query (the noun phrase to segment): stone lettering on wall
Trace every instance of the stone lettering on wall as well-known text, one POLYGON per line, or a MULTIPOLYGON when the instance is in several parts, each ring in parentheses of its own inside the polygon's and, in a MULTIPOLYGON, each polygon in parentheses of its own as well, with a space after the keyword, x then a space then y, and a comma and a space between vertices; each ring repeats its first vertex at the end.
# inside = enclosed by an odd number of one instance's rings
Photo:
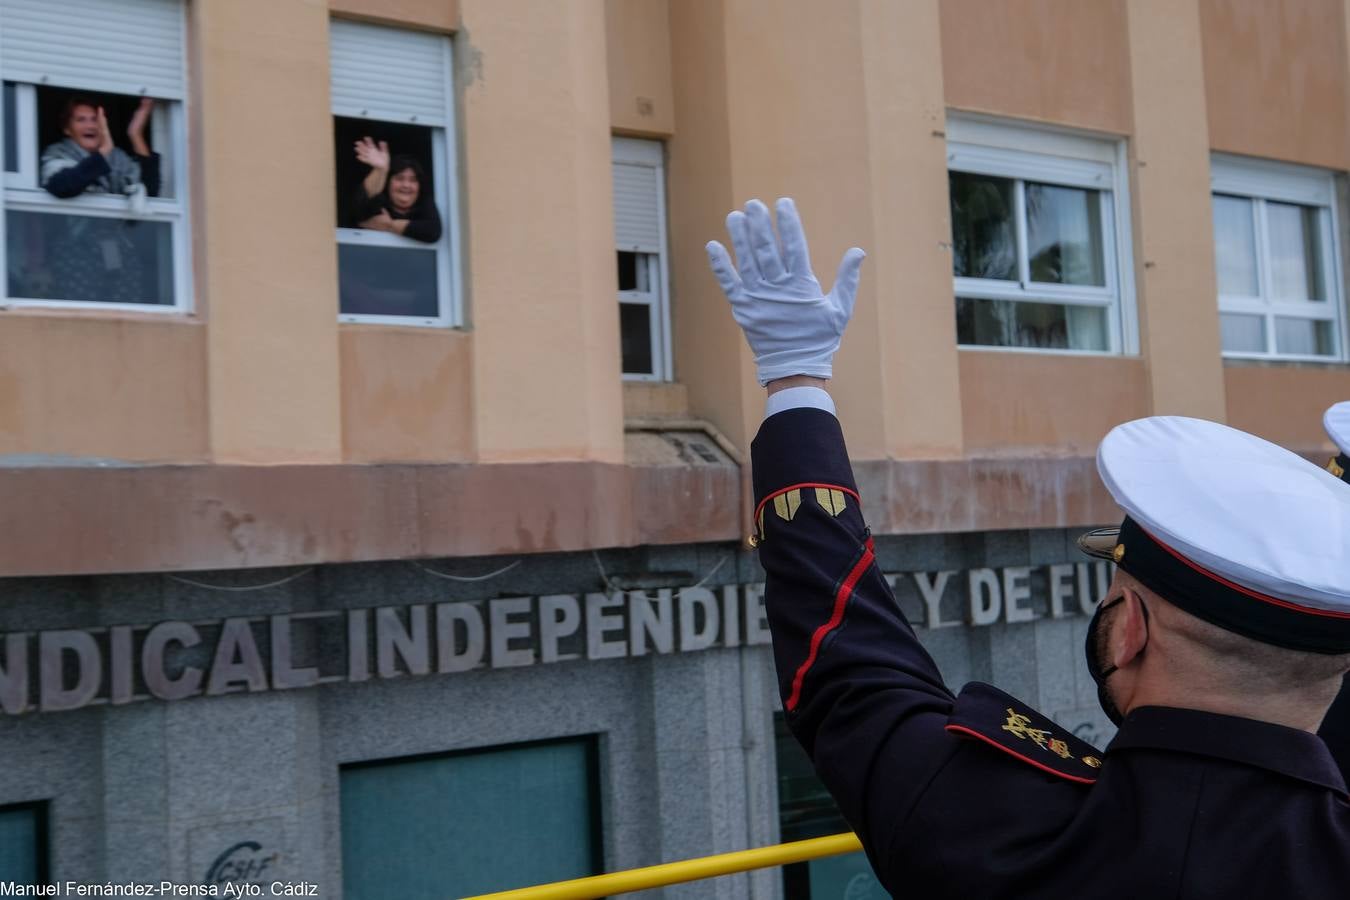
MULTIPOLYGON (((153 699, 172 701, 205 695, 302 689, 322 684, 450 674, 481 668, 503 669, 580 660, 603 660, 769 644, 770 637, 764 604, 764 584, 755 583, 709 588, 701 586, 642 591, 516 597, 259 616, 237 616, 204 622, 176 621, 0 634, 0 711, 8 715, 78 709, 92 703, 118 705, 153 699)), ((886 574, 903 612, 920 628, 982 627, 1089 614, 1111 578, 1109 563, 886 574)))

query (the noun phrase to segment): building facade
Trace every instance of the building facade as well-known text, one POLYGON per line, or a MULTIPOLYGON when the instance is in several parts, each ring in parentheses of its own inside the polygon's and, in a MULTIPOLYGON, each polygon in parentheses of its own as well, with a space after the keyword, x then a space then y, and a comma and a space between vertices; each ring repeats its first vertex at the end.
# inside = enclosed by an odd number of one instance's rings
MULTIPOLYGON (((983 679, 1025 698, 1089 741, 1111 738, 1081 660, 1087 616, 1111 573, 1075 554, 1075 534, 1119 517, 1095 476, 1094 446, 1114 424, 1149 414, 1199 415, 1251 431, 1315 459, 1328 453, 1320 412, 1350 394, 1346 275, 1350 141, 1350 5, 1342 0, 1013 0, 826 0, 0 0, 5 288, 0 314, 0 883, 313 884, 323 897, 458 896, 834 832, 845 827, 782 729, 751 530, 748 453, 764 404, 749 354, 703 257, 729 210, 752 198, 796 197, 823 281, 848 245, 868 249, 856 314, 835 363, 834 392, 885 572, 952 686, 983 679), (58 189, 78 163, 90 176, 78 192, 58 189)), ((878 890, 858 856, 667 889, 668 897, 863 898, 878 890)))

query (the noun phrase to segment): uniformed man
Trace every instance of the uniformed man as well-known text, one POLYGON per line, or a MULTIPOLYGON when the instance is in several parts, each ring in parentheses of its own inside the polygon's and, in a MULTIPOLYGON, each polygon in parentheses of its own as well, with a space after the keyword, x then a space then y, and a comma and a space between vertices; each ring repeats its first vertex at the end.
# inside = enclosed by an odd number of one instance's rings
POLYGON ((862 841, 882 884, 901 898, 1159 898, 1344 897, 1350 894, 1350 810, 1345 781, 1316 730, 1350 666, 1350 493, 1326 472, 1263 440, 1217 424, 1175 416, 1140 420, 1115 428, 1101 444, 1098 460, 1103 482, 1128 515, 1120 528, 1086 537, 1085 548, 1113 559, 1118 569, 1089 626, 1086 662, 1119 733, 1104 752, 1087 745, 1026 704, 987 685, 973 683, 954 696, 905 620, 881 573, 828 388, 832 358, 852 311, 863 251, 849 250, 830 294, 824 294, 812 272, 801 224, 791 200, 778 201, 776 236, 768 209, 756 200, 727 218, 737 265, 718 242, 707 245, 712 266, 756 357, 760 381, 768 388, 767 415, 752 446, 758 547, 767 575, 767 606, 786 720, 862 841))
MULTIPOLYGON (((1338 698, 1333 704, 1318 732, 1328 746, 1344 774, 1350 775, 1350 677, 1346 678, 1338 698)), ((1326 411, 1323 422, 1326 433, 1338 450, 1328 462, 1326 468, 1333 475, 1350 485, 1350 452, 1346 448, 1350 447, 1350 401, 1335 404, 1326 411)))

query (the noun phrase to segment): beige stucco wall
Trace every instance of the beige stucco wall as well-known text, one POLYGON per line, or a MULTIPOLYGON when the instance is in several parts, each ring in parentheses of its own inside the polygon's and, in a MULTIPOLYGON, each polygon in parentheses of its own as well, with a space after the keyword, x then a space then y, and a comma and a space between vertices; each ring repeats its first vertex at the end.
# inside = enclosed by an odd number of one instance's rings
POLYGON ((867 103, 870 216, 874 227, 865 277, 872 282, 878 311, 877 330, 870 338, 878 344, 880 370, 852 389, 863 396, 879 396, 883 428, 881 453, 889 457, 941 458, 960 454, 962 446, 961 377, 956 344, 946 160, 943 69, 940 64, 940 1, 897 3, 862 2, 860 22, 867 103))
POLYGON ((1225 370, 1229 424, 1295 450, 1332 449, 1322 426, 1322 418, 1326 409, 1333 404, 1350 398, 1350 369, 1335 366, 1255 365, 1229 365, 1225 370))
POLYGON ((337 461, 341 451, 333 192, 332 127, 329 99, 327 7, 302 0, 232 0, 228 3, 192 4, 194 162, 200 186, 195 219, 199 304, 207 317, 207 398, 212 456, 216 461, 249 463, 337 461))
POLYGON ((611 125, 618 132, 642 136, 665 136, 675 131, 671 59, 669 0, 605 0, 608 78, 611 125))
POLYGON ((1095 356, 1058 356, 1041 354, 971 350, 960 352, 962 395, 961 400, 966 452, 973 456, 1061 455, 1093 455, 1100 440, 1114 425, 1149 415, 1147 371, 1142 359, 1095 356))
POLYGON ((1350 167, 1350 121, 1347 117, 1346 39, 1343 0, 1202 0, 1200 6, 1210 146, 1217 150, 1342 169, 1350 167))
POLYGON ((1198 125, 1206 120, 1198 0, 1133 0, 1128 6, 1134 121, 1130 151, 1135 259, 1140 315, 1141 350, 1148 364, 1150 405, 1154 414, 1181 414, 1222 421, 1226 413, 1220 351, 1207 135, 1198 125))
POLYGON ((711 237, 726 241, 723 219, 729 210, 756 196, 771 205, 780 196, 793 196, 807 226, 816 274, 828 290, 843 252, 854 243, 870 250, 852 322, 835 361, 832 391, 850 429, 850 449, 856 457, 959 452, 960 430, 949 257, 941 248, 947 233, 941 129, 943 116, 935 2, 894 5, 854 0, 782 3, 775 0, 713 0, 671 6, 677 130, 671 143, 670 196, 675 288, 677 366, 694 412, 710 418, 741 447, 747 447, 762 415, 763 395, 753 380, 753 362, 707 267, 703 246, 711 237))
POLYGON ((459 0, 328 0, 328 7, 333 13, 348 17, 388 23, 402 27, 412 27, 447 32, 455 30, 459 23, 459 0))
POLYGON ((94 458, 133 462, 202 461, 209 455, 204 364, 207 334, 199 322, 155 316, 9 312, 0 325, 0 458, 21 456, 52 460, 94 458))
POLYGON ((1206 0, 1009 1, 757 0, 463 0, 235 0, 191 5, 190 47, 195 315, 175 317, 63 312, 6 312, 0 335, 0 453, 251 463, 623 460, 624 392, 619 373, 609 162, 612 131, 666 138, 676 390, 629 392, 629 412, 702 415, 744 450, 759 423, 763 400, 750 355, 705 262, 703 243, 724 236, 724 214, 750 197, 796 196, 810 230, 817 273, 827 288, 848 245, 868 249, 856 314, 836 363, 835 393, 858 459, 1087 452, 1112 422, 1157 411, 1225 418, 1289 444, 1317 441, 1317 407, 1349 395, 1342 369, 1224 366, 1219 355, 1208 185, 1210 149, 1350 167, 1345 0, 1271 3, 1206 0), (1120 133, 1128 137, 1142 357, 1087 360, 955 349, 943 130, 949 107, 1120 133), (337 326, 327 35, 328 13, 460 34, 466 329, 460 331, 337 326), (256 154, 256 134, 269 134, 267 154, 256 154))
POLYGON ((722 2, 676 3, 670 10, 674 103, 680 127, 668 143, 667 191, 671 266, 673 351, 676 377, 687 386, 691 412, 709 420, 738 447, 747 448, 755 426, 756 404, 762 404, 762 393, 754 381, 753 362, 722 294, 708 269, 704 246, 709 239, 725 240, 724 217, 738 201, 732 180, 730 101, 728 94, 728 46, 722 2))
POLYGON ((472 460, 475 453, 474 418, 472 414, 472 336, 461 331, 344 324, 340 330, 343 445, 345 459, 350 462, 444 462, 472 460))
MULTIPOLYGON (((793 196, 806 227, 815 270, 826 291, 832 284, 843 253, 852 245, 875 249, 870 170, 867 95, 862 58, 862 20, 858 0, 829 0, 813 3, 802 0, 727 0, 724 5, 726 35, 733 203, 741 204, 754 196, 772 206, 777 197, 793 196)), ((834 362, 833 396, 850 428, 851 451, 862 458, 884 455, 884 420, 878 387, 881 371, 880 317, 877 272, 865 263, 853 318, 834 362)), ((763 413, 758 403, 750 408, 754 427, 763 413)), ((735 329, 727 309, 721 327, 735 329)), ((726 234, 722 228, 709 237, 726 234)))
POLYGON ((947 102, 951 107, 1059 123, 1117 133, 1131 131, 1130 70, 1125 0, 998 0, 941 0, 941 68, 947 102))
POLYGON ((481 63, 463 89, 463 104, 470 316, 474 327, 473 382, 479 457, 487 462, 556 459, 622 460, 622 403, 612 215, 610 131, 604 4, 465 0, 461 9, 471 54, 481 63))

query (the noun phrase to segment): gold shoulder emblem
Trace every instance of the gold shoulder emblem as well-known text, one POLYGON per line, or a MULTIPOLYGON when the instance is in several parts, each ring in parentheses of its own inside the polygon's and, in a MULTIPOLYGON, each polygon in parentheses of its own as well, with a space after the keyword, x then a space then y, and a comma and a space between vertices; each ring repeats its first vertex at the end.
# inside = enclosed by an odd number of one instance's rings
POLYGON ((957 697, 946 727, 947 731, 968 739, 976 739, 1044 772, 1083 784, 1095 783, 1103 765, 1101 751, 1044 715, 1024 705, 1021 701, 988 684, 973 682, 966 685, 957 697))
POLYGON ((1048 731, 1030 727, 1031 723, 1030 717, 1017 713, 1012 708, 1007 709, 1008 716, 1006 724, 1002 725, 1002 730, 1006 731, 1023 740, 1030 740, 1038 746, 1044 749, 1050 739, 1048 731))

